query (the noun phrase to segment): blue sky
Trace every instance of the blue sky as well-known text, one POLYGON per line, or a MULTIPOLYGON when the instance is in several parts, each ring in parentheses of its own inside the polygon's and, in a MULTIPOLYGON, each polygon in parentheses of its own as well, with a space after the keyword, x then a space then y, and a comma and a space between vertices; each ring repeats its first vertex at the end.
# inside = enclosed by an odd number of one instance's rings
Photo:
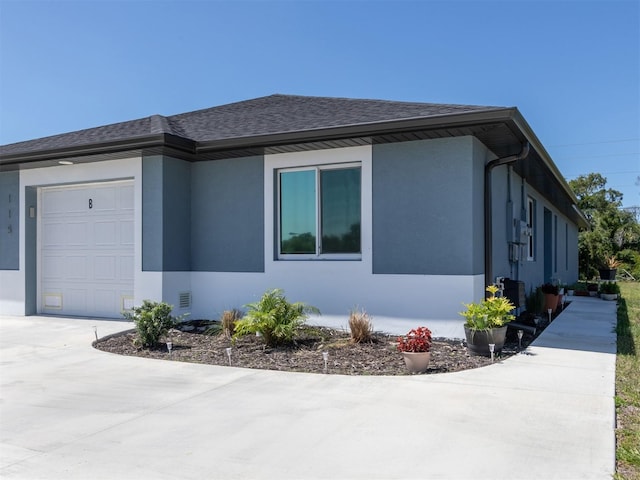
POLYGON ((567 179, 591 172, 601 172, 608 180, 608 186, 624 192, 624 206, 640 205, 640 4, 637 0, 497 1, 329 1, 236 1, 109 0, 62 1, 0 0, 0 145, 157 114, 170 115, 275 93, 518 107, 567 179))

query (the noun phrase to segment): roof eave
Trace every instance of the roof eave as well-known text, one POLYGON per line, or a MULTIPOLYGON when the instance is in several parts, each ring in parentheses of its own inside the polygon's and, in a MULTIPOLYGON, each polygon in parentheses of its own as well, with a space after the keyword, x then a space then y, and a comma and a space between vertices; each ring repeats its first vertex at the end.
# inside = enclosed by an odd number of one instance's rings
POLYGON ((44 161, 51 161, 96 155, 106 155, 129 151, 163 147, 169 147, 191 154, 195 153, 195 142, 175 135, 162 133, 106 142, 99 142, 71 147, 5 155, 0 155, 0 166, 4 167, 19 164, 26 164, 44 161))
POLYGON ((561 186, 566 194, 573 203, 573 208, 580 219, 582 223, 580 227, 585 228, 589 228, 589 223, 583 212, 577 207, 578 200, 574 193, 553 161, 551 157, 520 112, 516 109, 513 120, 518 129, 522 132, 526 139, 537 152, 546 167, 550 170, 561 186))
POLYGON ((420 117, 387 121, 370 122, 344 126, 326 127, 268 134, 264 135, 256 135, 199 142, 197 149, 198 153, 205 153, 213 151, 252 147, 265 147, 290 143, 298 143, 345 138, 368 136, 424 129, 433 129, 447 127, 454 127, 492 123, 509 120, 517 110, 513 108, 504 108, 454 114, 445 114, 427 117, 420 117))

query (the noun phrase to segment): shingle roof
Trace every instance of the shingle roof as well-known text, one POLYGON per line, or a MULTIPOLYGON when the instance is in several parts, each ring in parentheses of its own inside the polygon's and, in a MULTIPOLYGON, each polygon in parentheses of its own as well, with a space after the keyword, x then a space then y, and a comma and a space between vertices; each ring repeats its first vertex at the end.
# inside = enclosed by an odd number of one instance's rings
POLYGON ((426 118, 504 109, 501 107, 494 107, 372 100, 288 95, 275 94, 268 96, 165 117, 159 115, 17 143, 0 146, 0 156, 24 154, 130 140, 161 134, 167 134, 198 142, 214 142, 218 140, 341 127, 419 118, 426 118))
POLYGON ((199 142, 258 135, 262 135, 373 123, 377 122, 474 112, 497 108, 475 106, 401 102, 392 101, 282 95, 277 94, 269 96, 225 105, 169 117, 170 123, 182 131, 190 138, 199 142))
POLYGON ((534 144, 525 166, 517 166, 516 172, 528 178, 534 187, 557 204, 562 203, 562 211, 579 223, 584 220, 573 210, 574 196, 555 165, 516 108, 441 104, 287 95, 276 94, 268 96, 170 116, 154 115, 144 118, 37 139, 0 146, 0 171, 21 168, 34 168, 56 165, 59 160, 72 158, 78 162, 104 160, 110 158, 125 158, 133 153, 155 154, 168 152, 193 161, 296 151, 300 149, 330 148, 369 144, 472 135, 479 139, 496 155, 504 156, 519 152, 524 142, 534 144))

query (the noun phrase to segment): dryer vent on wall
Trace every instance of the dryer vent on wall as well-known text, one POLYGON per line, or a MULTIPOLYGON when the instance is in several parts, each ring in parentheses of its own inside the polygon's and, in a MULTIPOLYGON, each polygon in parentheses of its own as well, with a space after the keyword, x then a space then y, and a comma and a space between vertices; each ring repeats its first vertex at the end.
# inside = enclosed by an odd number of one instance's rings
POLYGON ((183 292, 179 294, 179 308, 181 309, 190 308, 191 306, 191 292, 183 292))

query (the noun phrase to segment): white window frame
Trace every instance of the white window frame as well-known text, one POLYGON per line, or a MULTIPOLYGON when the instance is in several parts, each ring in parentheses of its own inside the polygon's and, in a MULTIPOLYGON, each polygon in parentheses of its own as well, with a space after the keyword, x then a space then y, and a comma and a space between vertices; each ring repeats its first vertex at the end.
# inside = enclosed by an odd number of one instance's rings
POLYGON ((362 209, 363 200, 362 195, 363 186, 362 177, 362 162, 349 162, 345 163, 322 164, 306 166, 277 168, 276 174, 276 259, 281 260, 362 260, 363 239, 362 234, 362 218, 363 214, 362 209), (361 227, 360 252, 356 253, 320 253, 320 247, 322 234, 320 210, 321 195, 320 176, 320 172, 327 170, 349 169, 348 168, 360 168, 360 190, 361 200, 360 223, 361 227), (315 214, 316 236, 316 243, 315 247, 316 253, 310 254, 284 254, 280 252, 281 240, 281 215, 280 174, 284 172, 309 171, 311 170, 315 171, 316 191, 316 205, 315 214))
POLYGON ((527 261, 535 261, 535 226, 536 202, 534 198, 527 196, 527 207, 526 212, 527 220, 527 224, 530 230, 530 235, 528 239, 527 250, 527 261))

